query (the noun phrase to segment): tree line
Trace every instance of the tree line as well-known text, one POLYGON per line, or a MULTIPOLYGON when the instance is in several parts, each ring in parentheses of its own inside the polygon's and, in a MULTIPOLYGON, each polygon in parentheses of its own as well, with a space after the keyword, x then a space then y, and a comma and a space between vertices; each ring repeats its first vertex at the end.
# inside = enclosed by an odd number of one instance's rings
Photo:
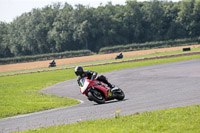
POLYGON ((200 0, 183 0, 178 2, 153 0, 153 1, 138 2, 135 0, 128 0, 125 5, 113 5, 110 1, 104 6, 100 4, 97 8, 86 6, 79 4, 74 7, 67 3, 63 4, 57 3, 40 8, 33 9, 31 12, 25 13, 17 17, 10 23, 0 22, 0 56, 1 58, 50 53, 88 49, 94 52, 98 52, 100 48, 107 46, 124 45, 132 43, 141 43, 155 41, 159 41, 172 40, 180 38, 192 38, 200 36, 200 0))

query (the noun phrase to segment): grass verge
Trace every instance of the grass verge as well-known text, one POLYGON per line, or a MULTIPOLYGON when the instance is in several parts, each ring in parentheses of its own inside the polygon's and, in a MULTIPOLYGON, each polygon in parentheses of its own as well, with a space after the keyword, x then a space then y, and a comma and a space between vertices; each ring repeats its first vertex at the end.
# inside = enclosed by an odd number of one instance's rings
POLYGON ((73 78, 75 78, 75 75, 73 74, 73 70, 68 70, 66 71, 57 71, 38 73, 31 74, 27 74, 15 76, 0 77, 0 118, 2 118, 22 114, 44 110, 60 107, 66 106, 70 106, 79 103, 79 101, 72 99, 64 97, 60 97, 52 95, 48 95, 37 92, 41 89, 59 82, 73 78))
POLYGON ((119 117, 110 118, 80 122, 72 124, 55 126, 45 128, 41 128, 33 130, 29 130, 21 133, 41 133, 45 132, 50 133, 62 133, 64 132, 69 133, 67 132, 74 133, 108 133, 130 133, 134 132, 138 133, 153 132, 163 132, 180 133, 189 132, 196 133, 200 132, 200 127, 199 129, 200 123, 200 105, 192 105, 194 106, 183 107, 163 110, 155 111, 144 112, 140 114, 136 113, 132 115, 126 116, 120 116, 120 112, 118 116, 119 117))
MULTIPOLYGON (((22 114, 44 110, 61 107, 68 106, 70 106, 78 103, 78 101, 76 100, 71 99, 52 95, 49 95, 38 93, 38 91, 46 87, 54 84, 59 82, 75 78, 74 70, 73 69, 69 69, 67 70, 63 70, 44 72, 40 73, 28 74, 12 76, 4 77, 0 77, 0 118, 2 118, 22 114)), ((101 73, 110 71, 123 69, 128 68, 144 66, 151 65, 166 63, 179 61, 195 59, 200 58, 200 55, 191 55, 193 56, 188 56, 171 58, 155 60, 151 60, 138 62, 131 62, 116 64, 100 66, 87 67, 86 69, 92 70, 101 73)))

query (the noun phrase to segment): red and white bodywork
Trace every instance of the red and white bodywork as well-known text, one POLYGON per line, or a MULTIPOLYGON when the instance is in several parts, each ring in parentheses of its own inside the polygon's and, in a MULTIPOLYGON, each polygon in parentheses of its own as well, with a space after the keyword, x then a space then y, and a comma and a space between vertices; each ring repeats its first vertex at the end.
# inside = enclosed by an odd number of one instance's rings
POLYGON ((105 85, 104 83, 99 81, 95 79, 94 80, 90 80, 86 77, 83 77, 80 81, 80 91, 81 93, 86 95, 87 96, 88 96, 87 93, 89 89, 93 87, 101 91, 101 93, 102 91, 105 97, 105 100, 107 100, 108 92, 110 89, 109 87, 105 86, 105 85))
POLYGON ((105 103, 105 101, 116 99, 119 100, 123 100, 125 96, 122 90, 116 86, 111 90, 111 88, 107 87, 104 83, 97 80, 98 79, 90 80, 86 77, 82 77, 84 78, 80 79, 79 84, 80 88, 80 92, 88 97, 88 100, 93 101, 94 101, 99 104, 101 104, 105 103))

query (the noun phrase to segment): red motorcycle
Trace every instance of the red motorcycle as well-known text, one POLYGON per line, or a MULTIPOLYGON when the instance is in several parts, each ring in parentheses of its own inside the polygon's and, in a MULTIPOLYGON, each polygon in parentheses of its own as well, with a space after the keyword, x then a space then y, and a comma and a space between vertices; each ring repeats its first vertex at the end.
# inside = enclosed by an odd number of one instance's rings
POLYGON ((80 88, 80 92, 85 95, 87 96, 90 101, 93 101, 99 104, 101 104, 105 103, 105 101, 116 99, 119 100, 123 100, 125 96, 123 91, 119 88, 116 85, 113 89, 112 87, 112 90, 108 87, 102 82, 99 81, 95 79, 94 80, 90 80, 86 77, 84 77, 80 80, 79 84, 80 88))

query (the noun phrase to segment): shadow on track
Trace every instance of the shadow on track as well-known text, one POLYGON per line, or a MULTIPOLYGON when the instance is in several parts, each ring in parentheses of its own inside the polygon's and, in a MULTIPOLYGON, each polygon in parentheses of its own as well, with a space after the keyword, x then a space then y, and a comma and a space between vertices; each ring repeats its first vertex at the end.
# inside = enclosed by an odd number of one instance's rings
POLYGON ((123 99, 125 100, 117 101, 118 100, 107 101, 103 104, 99 104, 95 103, 92 105, 99 105, 110 104, 114 103, 121 102, 128 100, 129 99, 123 99))

